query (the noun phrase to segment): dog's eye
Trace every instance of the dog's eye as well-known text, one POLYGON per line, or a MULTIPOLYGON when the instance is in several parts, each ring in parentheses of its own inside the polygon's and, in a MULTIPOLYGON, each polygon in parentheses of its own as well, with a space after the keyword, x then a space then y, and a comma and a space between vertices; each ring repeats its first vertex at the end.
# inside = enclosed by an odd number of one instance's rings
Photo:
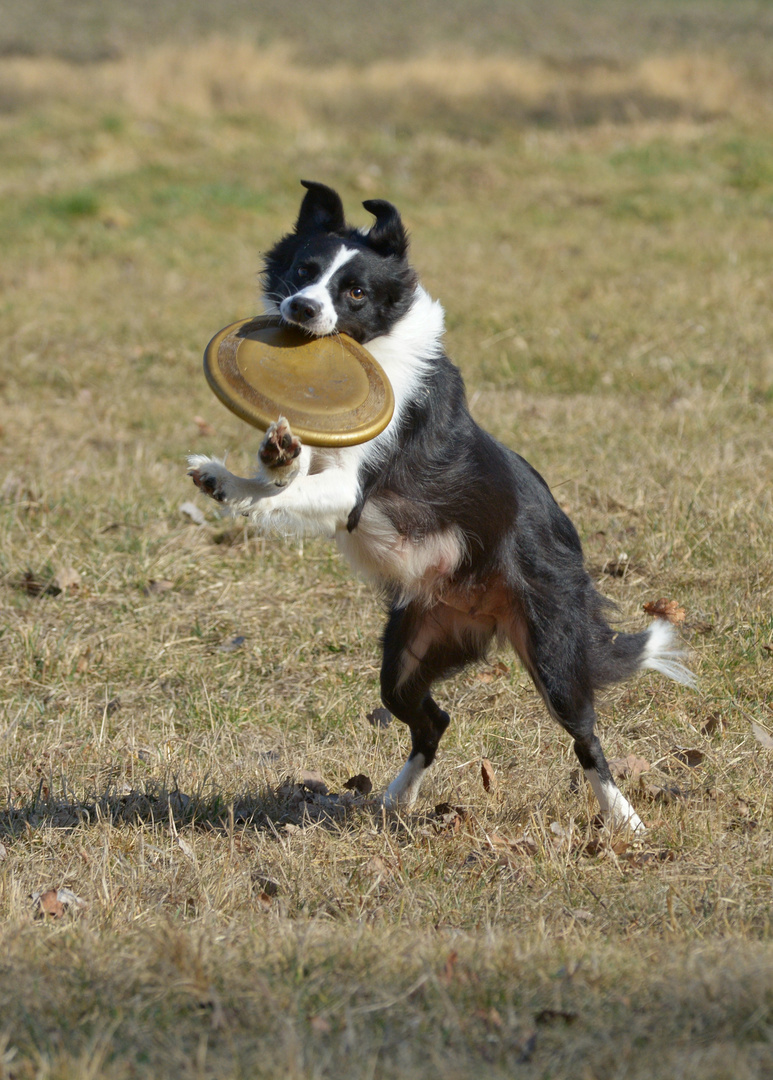
POLYGON ((349 290, 349 295, 353 300, 358 301, 365 299, 365 292, 361 287, 357 286, 352 286, 349 290))
POLYGON ((309 268, 305 266, 299 266, 296 270, 296 278, 303 280, 309 277, 310 273, 309 268))

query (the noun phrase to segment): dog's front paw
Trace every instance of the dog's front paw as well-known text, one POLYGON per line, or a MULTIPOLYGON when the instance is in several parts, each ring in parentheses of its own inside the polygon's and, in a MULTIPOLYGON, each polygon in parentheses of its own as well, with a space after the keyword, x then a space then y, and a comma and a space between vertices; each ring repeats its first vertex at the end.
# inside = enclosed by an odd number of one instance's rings
POLYGON ((293 434, 286 418, 280 416, 276 422, 270 425, 267 431, 259 450, 259 458, 263 465, 271 469, 287 467, 300 455, 302 447, 301 440, 293 434))
POLYGON ((221 502, 225 501, 227 497, 227 478, 230 474, 221 461, 201 455, 191 455, 188 459, 188 474, 199 489, 214 500, 221 502))

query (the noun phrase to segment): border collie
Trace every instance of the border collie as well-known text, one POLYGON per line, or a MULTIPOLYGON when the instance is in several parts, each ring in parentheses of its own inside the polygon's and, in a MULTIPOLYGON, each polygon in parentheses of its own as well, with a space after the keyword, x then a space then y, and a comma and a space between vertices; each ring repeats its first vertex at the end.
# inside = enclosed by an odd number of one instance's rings
POLYGON ((428 297, 407 259, 408 237, 397 209, 385 200, 368 200, 362 205, 376 219, 368 231, 347 225, 340 196, 326 185, 303 181, 306 190, 294 231, 283 237, 264 258, 265 309, 316 337, 342 332, 366 346, 387 373, 397 402, 392 420, 380 435, 361 445, 338 449, 302 446, 282 417, 268 430, 259 452, 259 470, 253 478, 236 477, 217 459, 195 454, 189 458, 189 474, 201 490, 270 533, 331 536, 354 568, 376 582, 389 596, 389 613, 382 641, 381 695, 387 709, 410 728, 412 747, 408 760, 382 797, 385 807, 407 808, 412 805, 450 719, 431 696, 432 684, 482 657, 493 639, 509 641, 527 669, 552 716, 566 729, 606 821, 635 831, 643 828, 640 818, 616 786, 595 731, 595 691, 650 667, 683 684, 693 685, 693 675, 681 664, 671 625, 661 619, 633 635, 612 630, 604 617, 610 603, 597 592, 584 566, 579 535, 539 474, 522 458, 481 429, 469 414, 461 374, 443 352, 444 315, 440 304, 428 297))

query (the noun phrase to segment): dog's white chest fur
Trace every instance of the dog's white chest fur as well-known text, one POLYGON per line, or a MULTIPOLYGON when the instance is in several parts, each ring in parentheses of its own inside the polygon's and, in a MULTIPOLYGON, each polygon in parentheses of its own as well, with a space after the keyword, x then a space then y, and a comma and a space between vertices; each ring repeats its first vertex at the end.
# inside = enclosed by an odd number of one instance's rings
POLYGON ((419 539, 401 535, 390 519, 383 500, 371 499, 365 503, 356 529, 351 532, 339 530, 336 535, 337 545, 355 571, 373 581, 397 589, 404 601, 433 598, 458 567, 465 554, 464 539, 459 529, 453 528, 429 534, 419 539))

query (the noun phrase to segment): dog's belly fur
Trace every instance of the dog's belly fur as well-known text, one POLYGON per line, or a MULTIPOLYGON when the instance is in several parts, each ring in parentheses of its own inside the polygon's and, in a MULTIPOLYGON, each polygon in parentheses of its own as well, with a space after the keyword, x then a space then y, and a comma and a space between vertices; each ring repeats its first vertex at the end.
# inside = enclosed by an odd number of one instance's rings
POLYGON ((336 538, 339 548, 355 571, 398 595, 400 602, 418 601, 429 603, 441 596, 465 556, 466 547, 461 530, 455 527, 429 533, 418 539, 403 535, 393 522, 389 512, 388 498, 375 498, 365 501, 357 526, 350 532, 344 529, 337 531, 336 538))

